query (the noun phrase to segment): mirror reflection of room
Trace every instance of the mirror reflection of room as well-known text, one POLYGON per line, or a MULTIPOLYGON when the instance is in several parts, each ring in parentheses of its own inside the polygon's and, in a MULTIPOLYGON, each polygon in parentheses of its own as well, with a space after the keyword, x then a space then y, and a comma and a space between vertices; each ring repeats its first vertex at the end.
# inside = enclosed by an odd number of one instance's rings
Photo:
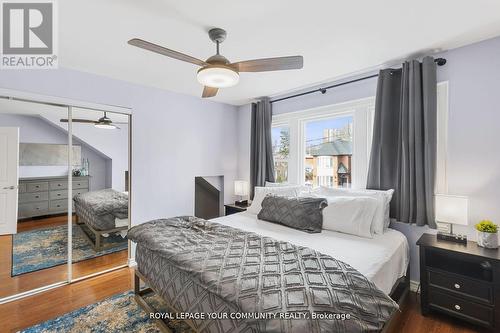
MULTIPOLYGON (((67 281, 68 277, 68 214, 70 202, 72 207, 72 253, 73 279, 82 277, 127 264, 128 248, 126 233, 128 226, 128 116, 119 114, 108 114, 98 111, 73 108, 71 159, 69 164, 68 126, 68 108, 13 100, 0 100, 0 137, 4 138, 0 167, 17 187, 17 200, 7 200, 4 215, 8 217, 17 214, 17 222, 0 226, 0 298, 14 295, 29 290, 67 281), (71 175, 71 187, 67 174, 71 175)), ((6 221, 16 221, 6 217, 6 221)))
MULTIPOLYGON (((35 103, 1 99, 0 104, 0 127, 2 142, 0 152, 0 166, 3 181, 10 186, 1 186, 9 189, 3 193, 7 199, 2 206, 4 211, 2 215, 6 223, 2 224, 0 230, 0 298, 67 280, 67 219, 68 149, 68 133, 64 127, 59 126, 59 118, 67 116, 67 108, 35 103)), ((86 155, 87 149, 81 145, 73 147, 75 159, 86 155)))
POLYGON ((129 224, 128 213, 129 204, 128 191, 128 116, 116 113, 105 112, 85 109, 72 108, 72 119, 73 149, 84 142, 92 153, 86 154, 72 167, 73 191, 73 278, 77 278, 127 264, 128 252, 128 243, 126 235, 129 224))

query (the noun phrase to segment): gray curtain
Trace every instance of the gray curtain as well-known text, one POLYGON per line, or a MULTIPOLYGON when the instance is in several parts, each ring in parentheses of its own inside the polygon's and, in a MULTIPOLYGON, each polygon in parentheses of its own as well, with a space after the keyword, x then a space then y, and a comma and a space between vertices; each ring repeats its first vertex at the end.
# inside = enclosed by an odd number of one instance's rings
POLYGON ((391 205, 391 216, 401 222, 414 223, 419 226, 427 225, 435 229, 434 194, 436 158, 437 128, 436 67, 433 57, 425 57, 422 63, 415 60, 404 63, 401 69, 388 69, 380 71, 377 89, 373 137, 367 184, 367 188, 374 189, 395 189, 391 205))
POLYGON ((251 138, 250 193, 250 198, 253 198, 254 192, 254 186, 264 186, 266 181, 274 182, 274 166, 272 150, 271 128, 272 126, 272 107, 269 98, 264 98, 256 103, 252 104, 251 138))

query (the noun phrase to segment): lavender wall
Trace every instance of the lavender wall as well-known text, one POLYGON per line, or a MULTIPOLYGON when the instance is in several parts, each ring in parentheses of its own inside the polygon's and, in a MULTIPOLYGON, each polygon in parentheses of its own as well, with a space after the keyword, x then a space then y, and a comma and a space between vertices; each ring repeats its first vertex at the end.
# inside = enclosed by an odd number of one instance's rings
POLYGON ((237 173, 237 116, 236 107, 157 89, 138 85, 68 69, 58 70, 44 70, 2 71, 0 78, 0 87, 91 102, 125 106, 133 108, 132 127, 132 224, 138 224, 154 218, 188 214, 194 214, 194 176, 225 175, 225 203, 233 200, 233 182, 237 173))
MULTIPOLYGON (((471 239, 476 239, 473 225, 486 217, 500 224, 500 150, 497 146, 500 130, 500 37, 452 50, 439 55, 448 59, 447 65, 438 68, 438 81, 449 81, 449 114, 447 172, 449 193, 468 196, 470 201, 469 227, 455 227, 457 231, 468 234, 471 239)), ((314 94, 273 104, 273 113, 277 114, 307 109, 375 95, 376 87, 376 78, 332 89, 324 95, 314 94)), ((415 243, 423 232, 436 232, 424 227, 417 227, 401 223, 397 223, 392 226, 407 235, 411 248, 411 280, 419 280, 418 253, 415 243)), ((239 156, 240 164, 239 177, 249 177, 248 163, 250 142, 249 134, 239 136, 240 151, 239 156)), ((250 108, 242 105, 239 109, 239 133, 250 133, 250 108)))

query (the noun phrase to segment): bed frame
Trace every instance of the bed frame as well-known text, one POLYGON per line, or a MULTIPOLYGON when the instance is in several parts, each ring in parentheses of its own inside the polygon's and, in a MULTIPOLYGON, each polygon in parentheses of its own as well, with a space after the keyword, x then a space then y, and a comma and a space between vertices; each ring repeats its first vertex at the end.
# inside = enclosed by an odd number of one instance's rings
MULTIPOLYGON (((389 295, 400 307, 400 311, 395 311, 395 312, 381 330, 382 333, 387 333, 398 332, 397 327, 401 318, 402 310, 404 307, 406 299, 410 291, 410 268, 408 264, 406 275, 398 279, 394 285, 389 295)), ((148 313, 156 312, 145 300, 143 297, 144 295, 152 292, 159 296, 159 293, 153 289, 147 279, 136 267, 134 274, 134 291, 136 302, 148 313), (141 290, 140 285, 141 281, 149 287, 141 290)), ((173 333, 172 331, 162 319, 155 319, 156 322, 161 332, 166 333, 173 333)), ((164 305, 172 312, 177 312, 174 308, 162 300, 164 305)), ((186 323, 197 333, 199 332, 187 322, 186 323)))
POLYGON ((108 248, 112 247, 112 244, 102 245, 101 240, 102 234, 109 234, 117 232, 120 232, 124 230, 128 230, 128 226, 116 228, 105 230, 95 230, 92 226, 87 223, 76 214, 76 225, 84 225, 93 233, 95 241, 90 236, 85 229, 86 228, 81 228, 85 237, 91 244, 94 250, 98 252, 108 248))

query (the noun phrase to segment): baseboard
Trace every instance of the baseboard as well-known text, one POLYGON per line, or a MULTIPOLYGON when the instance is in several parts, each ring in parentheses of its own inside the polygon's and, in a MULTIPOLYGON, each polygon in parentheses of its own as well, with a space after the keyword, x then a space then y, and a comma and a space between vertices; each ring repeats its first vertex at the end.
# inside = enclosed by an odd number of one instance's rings
POLYGON ((129 258, 128 261, 128 265, 129 267, 133 267, 137 266, 137 261, 136 263, 135 258, 129 258))
POLYGON ((420 284, 419 281, 410 280, 410 291, 415 292, 417 292, 419 285, 420 284))

